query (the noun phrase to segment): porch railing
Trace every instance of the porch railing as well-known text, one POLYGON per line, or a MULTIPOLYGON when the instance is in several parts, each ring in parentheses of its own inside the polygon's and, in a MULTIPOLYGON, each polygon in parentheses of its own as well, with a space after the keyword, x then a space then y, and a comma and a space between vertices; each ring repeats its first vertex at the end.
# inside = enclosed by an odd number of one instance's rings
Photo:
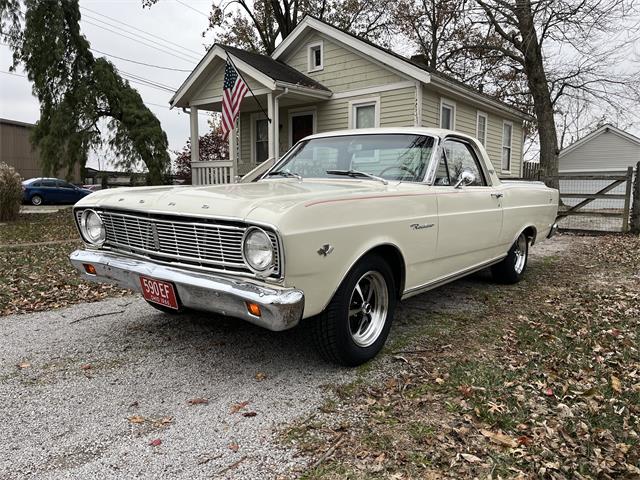
POLYGON ((191 163, 192 175, 192 185, 209 185, 234 183, 235 178, 235 174, 232 160, 216 160, 214 161, 199 161, 191 163))

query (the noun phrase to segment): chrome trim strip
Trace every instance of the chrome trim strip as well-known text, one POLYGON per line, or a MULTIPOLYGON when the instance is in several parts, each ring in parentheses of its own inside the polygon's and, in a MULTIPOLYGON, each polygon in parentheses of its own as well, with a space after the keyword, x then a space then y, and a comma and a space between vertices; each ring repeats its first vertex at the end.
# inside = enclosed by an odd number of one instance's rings
POLYGON ((194 309, 240 318, 273 331, 279 331, 294 327, 302 319, 304 308, 304 294, 301 290, 271 285, 260 282, 240 279, 230 276, 206 274, 168 267, 151 262, 105 251, 76 250, 69 257, 72 264, 84 279, 98 283, 110 283, 137 291, 141 290, 140 275, 146 276, 169 282, 174 285, 181 306, 194 309), (250 314, 247 309, 246 302, 260 304, 262 315, 258 317, 250 314), (92 264, 96 270, 96 275, 89 275, 84 268, 84 264, 92 264))
POLYGON ((507 254, 503 254, 488 261, 454 273, 439 278, 428 283, 405 290, 401 298, 403 300, 412 296, 431 290, 478 271, 497 263, 507 256, 507 254))

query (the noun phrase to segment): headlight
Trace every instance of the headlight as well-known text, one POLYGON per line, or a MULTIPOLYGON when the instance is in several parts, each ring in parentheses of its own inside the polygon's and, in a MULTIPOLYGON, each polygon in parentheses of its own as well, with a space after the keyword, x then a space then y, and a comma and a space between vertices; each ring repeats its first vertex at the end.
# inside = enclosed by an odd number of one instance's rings
POLYGON ((243 241, 243 256, 249 267, 258 272, 264 273, 273 266, 274 254, 273 246, 270 237, 262 229, 255 227, 251 227, 245 233, 243 241))
POLYGON ((96 246, 101 246, 104 242, 106 238, 106 231, 102 221, 98 214, 94 211, 89 209, 82 212, 80 223, 80 227, 82 235, 87 242, 96 246))

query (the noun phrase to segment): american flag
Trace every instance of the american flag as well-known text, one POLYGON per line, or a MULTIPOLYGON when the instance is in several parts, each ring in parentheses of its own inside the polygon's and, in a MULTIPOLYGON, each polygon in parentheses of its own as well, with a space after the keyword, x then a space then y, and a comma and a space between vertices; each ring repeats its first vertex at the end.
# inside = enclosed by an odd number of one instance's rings
POLYGON ((248 87, 231 63, 227 60, 226 62, 223 89, 222 112, 222 130, 224 138, 228 137, 229 133, 233 128, 235 124, 236 118, 239 112, 241 101, 248 91, 248 87))

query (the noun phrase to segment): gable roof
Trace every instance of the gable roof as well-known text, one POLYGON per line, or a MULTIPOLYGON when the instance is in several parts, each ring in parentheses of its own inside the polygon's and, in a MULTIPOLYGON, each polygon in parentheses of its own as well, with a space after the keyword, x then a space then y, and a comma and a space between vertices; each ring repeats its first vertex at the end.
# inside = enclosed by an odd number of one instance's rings
POLYGON ((534 121, 534 117, 465 84, 425 65, 411 60, 393 51, 380 46, 368 40, 329 24, 313 16, 307 14, 296 27, 277 47, 271 56, 276 60, 298 47, 297 40, 305 35, 308 30, 312 29, 355 49, 358 53, 366 55, 400 72, 424 83, 430 83, 441 88, 466 97, 473 101, 485 104, 525 120, 534 121))
POLYGON ((316 94, 321 97, 328 97, 332 94, 329 89, 281 61, 276 60, 268 56, 246 51, 233 47, 218 44, 214 44, 184 81, 171 98, 169 102, 171 106, 188 106, 181 101, 193 88, 199 77, 204 74, 216 58, 226 61, 228 53, 237 68, 272 90, 278 87, 285 87, 303 91, 311 95, 316 94))
POLYGON ((640 148, 640 138, 633 135, 610 124, 605 124, 568 146, 561 150, 559 154, 559 158, 564 156, 583 145, 591 141, 604 133, 612 133, 621 137, 639 146, 640 148))
POLYGON ((326 87, 312 79, 282 61, 276 60, 266 55, 250 52, 230 46, 221 45, 221 47, 233 57, 241 60, 267 75, 274 80, 326 91, 331 91, 326 87))

